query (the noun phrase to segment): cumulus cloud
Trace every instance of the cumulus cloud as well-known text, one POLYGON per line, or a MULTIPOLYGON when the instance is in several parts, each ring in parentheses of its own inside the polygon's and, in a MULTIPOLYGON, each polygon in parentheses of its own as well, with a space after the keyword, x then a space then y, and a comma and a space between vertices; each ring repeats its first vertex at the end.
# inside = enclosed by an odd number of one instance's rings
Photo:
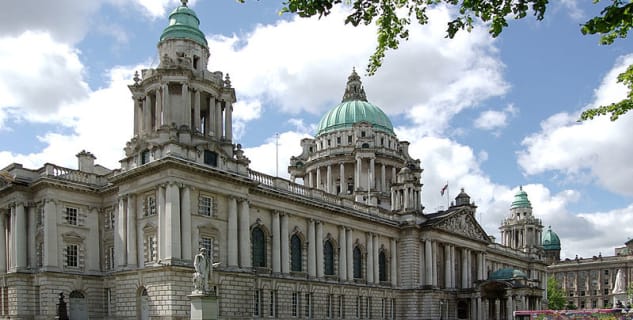
MULTIPOLYGON (((578 113, 559 113, 552 116, 542 122, 540 131, 525 138, 522 143, 524 149, 518 152, 518 163, 527 175, 533 175, 546 172, 555 172, 563 176, 563 182, 574 181, 596 182, 610 191, 626 195, 633 195, 633 170, 630 165, 630 161, 633 157, 633 146, 629 143, 630 129, 633 124, 633 114, 628 113, 613 123, 606 117, 599 117, 595 119, 578 123, 578 113)), ((617 75, 633 62, 633 54, 620 59, 609 73, 604 78, 600 86, 594 93, 594 101, 589 105, 592 107, 618 101, 626 96, 626 90, 623 85, 616 83, 617 75)))
POLYGON ((34 121, 44 121, 49 115, 58 111, 63 104, 70 103, 87 97, 89 89, 83 78, 84 69, 79 59, 79 51, 65 44, 55 41, 48 33, 27 31, 16 37, 6 37, 0 38, 0 114, 4 114, 0 119, 7 117, 6 113, 11 111, 14 116, 34 121))
POLYGON ((496 131, 496 135, 500 132, 498 130, 503 128, 507 126, 509 118, 515 115, 518 111, 513 105, 509 105, 509 106, 502 110, 488 110, 481 112, 478 118, 474 122, 475 127, 483 130, 496 131))

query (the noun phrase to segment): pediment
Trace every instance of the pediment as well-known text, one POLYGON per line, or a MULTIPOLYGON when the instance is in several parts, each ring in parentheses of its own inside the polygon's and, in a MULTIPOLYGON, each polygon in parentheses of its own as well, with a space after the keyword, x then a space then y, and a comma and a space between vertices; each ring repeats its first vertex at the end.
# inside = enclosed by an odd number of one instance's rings
POLYGON ((462 236, 476 240, 487 242, 490 242, 488 235, 474 217, 472 213, 465 211, 457 211, 440 219, 434 226, 436 228, 451 233, 458 234, 462 236))

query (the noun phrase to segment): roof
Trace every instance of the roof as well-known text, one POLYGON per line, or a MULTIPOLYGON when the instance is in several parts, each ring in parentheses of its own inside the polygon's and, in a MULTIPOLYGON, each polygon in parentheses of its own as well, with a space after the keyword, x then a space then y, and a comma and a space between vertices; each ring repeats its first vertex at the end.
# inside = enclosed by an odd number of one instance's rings
POLYGON ((560 240, 558 236, 555 232, 551 230, 551 226, 549 226, 547 231, 544 232, 542 238, 542 243, 544 250, 559 250, 561 249, 561 245, 560 240))
POLYGON ((320 121, 317 130, 317 136, 326 133, 350 128, 357 123, 366 122, 373 126, 375 130, 384 132, 391 135, 395 135, 391 121, 387 115, 378 107, 372 103, 368 102, 359 76, 354 70, 348 78, 346 90, 341 103, 334 107, 323 116, 320 121))
POLYGON ((514 199, 511 205, 511 209, 518 208, 531 208, 531 204, 525 191, 524 192, 521 185, 519 191, 515 194, 514 199))
POLYGON ((527 275, 522 271, 517 269, 509 268, 502 268, 491 273, 489 276, 488 280, 510 280, 518 278, 522 278, 527 279, 527 275))
POLYGON ((169 16, 169 24, 163 31, 160 38, 160 42, 169 39, 186 39, 191 40, 205 47, 205 48, 209 46, 203 32, 199 28, 200 21, 194 11, 186 6, 186 1, 183 1, 183 4, 175 9, 169 16))

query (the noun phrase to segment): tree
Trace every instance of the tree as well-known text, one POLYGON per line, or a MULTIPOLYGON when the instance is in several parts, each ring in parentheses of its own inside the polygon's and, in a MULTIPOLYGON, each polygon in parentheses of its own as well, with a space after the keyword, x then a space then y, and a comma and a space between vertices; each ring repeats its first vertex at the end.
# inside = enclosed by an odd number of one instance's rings
MULTIPOLYGON (((414 21, 421 25, 428 24, 427 9, 440 5, 454 6, 457 10, 457 16, 447 24, 447 37, 452 39, 459 30, 471 31, 476 20, 490 25, 488 31, 493 37, 497 37, 508 25, 507 18, 521 19, 532 13, 538 21, 543 19, 549 0, 378 0, 284 0, 281 12, 295 13, 301 17, 326 16, 330 13, 334 5, 351 5, 352 13, 346 17, 345 22, 357 26, 361 24, 368 25, 375 22, 377 26, 377 47, 371 56, 366 70, 369 75, 373 75, 381 65, 388 50, 398 49, 400 41, 409 39, 409 25, 414 21)), ((599 16, 592 18, 581 26, 581 33, 586 34, 597 34, 602 35, 600 42, 606 45, 611 44, 618 38, 625 38, 633 25, 633 3, 629 0, 593 0, 594 4, 610 2, 601 12, 599 16)), ((618 81, 627 86, 629 90, 627 98, 617 103, 588 110, 582 113, 580 120, 592 119, 596 116, 610 114, 612 121, 633 108, 633 65, 625 72, 619 75, 618 81)), ((243 2, 247 0, 237 0, 243 2)))
POLYGON ((554 310, 560 310, 565 308, 567 303, 566 303, 564 295, 560 285, 557 281, 554 276, 549 276, 547 282, 547 292, 548 308, 554 310))

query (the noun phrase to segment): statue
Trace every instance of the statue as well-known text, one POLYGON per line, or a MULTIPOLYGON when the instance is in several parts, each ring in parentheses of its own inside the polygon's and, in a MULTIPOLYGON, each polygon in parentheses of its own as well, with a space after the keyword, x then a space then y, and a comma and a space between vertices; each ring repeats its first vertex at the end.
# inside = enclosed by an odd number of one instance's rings
POLYGON ((622 270, 623 269, 618 269, 614 286, 612 293, 613 294, 622 294, 626 293, 626 282, 624 278, 624 274, 622 270))
POLYGON ((194 264, 195 272, 193 275, 194 292, 205 293, 209 292, 209 288, 208 281, 212 274, 212 264, 211 257, 207 253, 205 248, 200 248, 199 253, 195 256, 193 264, 194 264))

